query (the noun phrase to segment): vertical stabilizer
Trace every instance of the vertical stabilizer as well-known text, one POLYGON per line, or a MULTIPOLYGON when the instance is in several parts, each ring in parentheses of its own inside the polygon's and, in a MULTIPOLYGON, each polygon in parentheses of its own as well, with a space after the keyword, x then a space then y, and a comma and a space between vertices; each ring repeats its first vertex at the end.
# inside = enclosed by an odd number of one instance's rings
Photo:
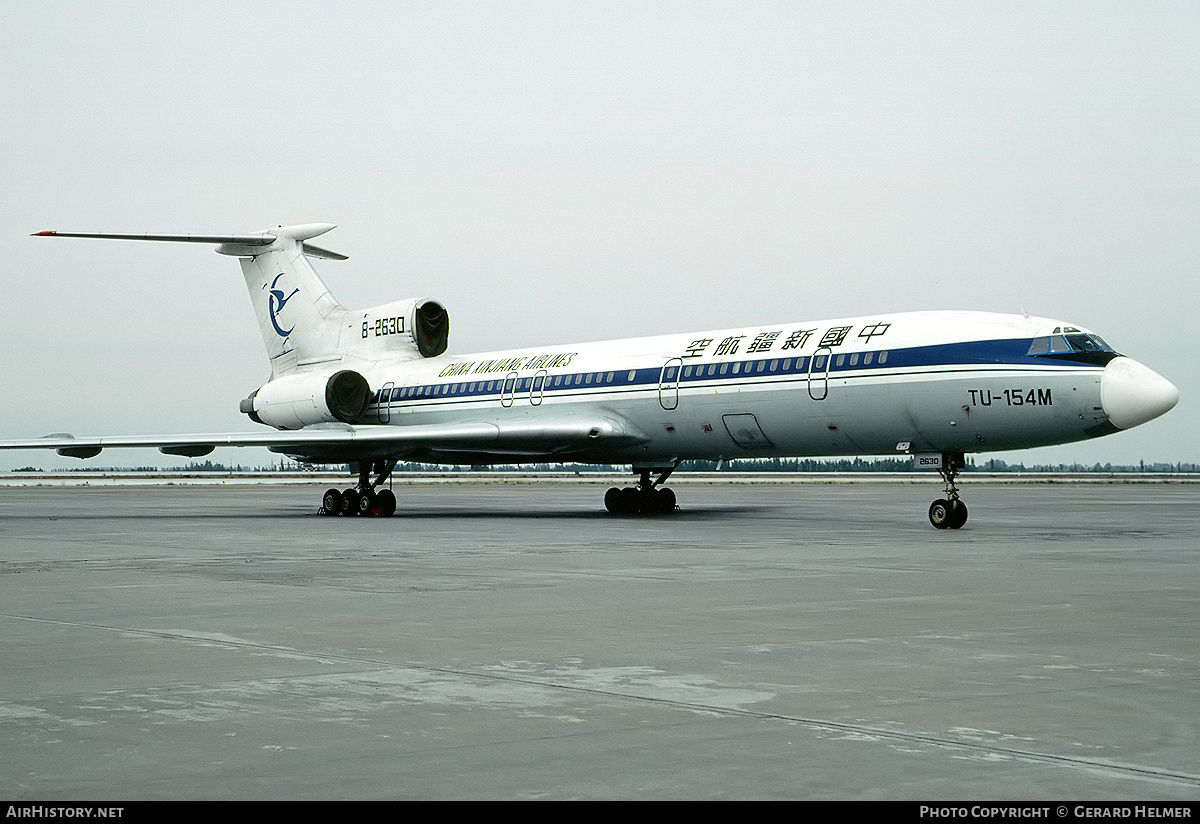
POLYGON ((310 224, 302 226, 282 227, 271 230, 276 239, 267 247, 244 247, 233 244, 222 245, 217 251, 239 256, 246 284, 272 368, 272 377, 285 374, 305 365, 334 360, 339 357, 339 333, 345 310, 332 295, 309 261, 305 251, 327 257, 342 257, 306 246, 302 241, 334 228, 327 224, 310 224))
POLYGON ((255 233, 223 235, 42 231, 35 236, 158 241, 211 244, 222 254, 238 257, 275 378, 314 364, 338 361, 347 353, 361 358, 398 357, 434 357, 446 350, 449 319, 440 304, 416 299, 385 304, 351 315, 332 295, 310 263, 312 257, 343 261, 348 257, 313 245, 306 241, 336 228, 333 224, 315 223, 280 227, 255 233))

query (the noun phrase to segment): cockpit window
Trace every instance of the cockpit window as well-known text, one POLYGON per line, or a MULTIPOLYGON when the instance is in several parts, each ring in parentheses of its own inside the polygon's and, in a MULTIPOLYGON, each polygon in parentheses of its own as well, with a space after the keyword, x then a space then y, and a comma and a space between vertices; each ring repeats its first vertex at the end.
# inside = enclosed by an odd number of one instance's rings
POLYGON ((1067 340, 1071 345, 1073 350, 1086 352, 1093 351, 1103 351, 1105 347, 1089 336, 1082 334, 1073 334, 1067 336, 1067 340))
POLYGON ((1089 362, 1105 363, 1117 354, 1100 336, 1083 333, 1069 327, 1066 334, 1054 334, 1033 339, 1027 354, 1031 356, 1048 356, 1056 358, 1089 362))

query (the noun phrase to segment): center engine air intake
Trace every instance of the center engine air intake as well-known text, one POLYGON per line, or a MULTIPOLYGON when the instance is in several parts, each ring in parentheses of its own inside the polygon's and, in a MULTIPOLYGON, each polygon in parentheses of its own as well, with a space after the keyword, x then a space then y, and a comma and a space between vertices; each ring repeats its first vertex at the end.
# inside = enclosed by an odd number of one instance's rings
POLYGON ((416 307, 414 315, 414 332, 419 352, 424 357, 435 357, 444 353, 448 347, 449 325, 448 311, 440 304, 434 301, 427 301, 416 307))
POLYGON ((347 313, 341 341, 342 351, 356 354, 366 359, 436 357, 447 351, 449 339, 449 313, 441 303, 423 298, 410 298, 376 306, 360 311, 347 313))

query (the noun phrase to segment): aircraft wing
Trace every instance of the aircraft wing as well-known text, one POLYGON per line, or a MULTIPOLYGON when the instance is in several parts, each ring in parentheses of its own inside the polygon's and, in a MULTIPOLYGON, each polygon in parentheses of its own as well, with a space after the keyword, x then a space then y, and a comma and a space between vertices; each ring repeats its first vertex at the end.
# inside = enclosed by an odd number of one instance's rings
POLYGON ((93 457, 106 448, 156 448, 165 454, 199 458, 217 447, 262 447, 303 460, 334 463, 361 460, 382 454, 403 458, 414 455, 541 456, 564 455, 643 442, 645 437, 633 431, 622 421, 605 417, 536 421, 474 422, 407 425, 324 426, 292 431, 154 436, 75 437, 64 432, 34 439, 0 441, 0 449, 53 449, 60 455, 83 458, 93 457))

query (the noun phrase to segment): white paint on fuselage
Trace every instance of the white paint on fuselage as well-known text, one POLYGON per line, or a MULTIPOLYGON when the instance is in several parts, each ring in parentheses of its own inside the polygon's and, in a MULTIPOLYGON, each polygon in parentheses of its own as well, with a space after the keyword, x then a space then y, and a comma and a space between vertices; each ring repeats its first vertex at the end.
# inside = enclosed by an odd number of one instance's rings
POLYGON ((360 369, 375 390, 388 386, 405 389, 493 383, 493 393, 391 399, 379 423, 403 425, 526 419, 550 422, 588 415, 614 418, 646 440, 641 445, 599 450, 570 459, 613 463, 765 456, 892 454, 906 441, 911 452, 1010 450, 1085 439, 1088 429, 1105 422, 1098 393, 1103 366, 1026 357, 1015 363, 929 363, 916 368, 896 365, 895 353, 920 347, 1002 340, 1026 341, 1065 325, 1062 321, 991 313, 929 311, 817 321, 386 362, 344 361, 344 367, 360 369), (670 363, 693 368, 717 367, 715 376, 680 381, 675 399, 674 381, 623 383, 630 370, 660 372, 670 363), (842 344, 820 350, 834 358, 859 356, 857 367, 847 372, 816 370, 812 361, 828 329, 850 327, 842 344), (544 371, 546 385, 541 394, 515 390, 506 406, 497 391, 513 372, 520 383, 544 371), (609 376, 616 381, 555 387, 554 379, 579 374, 609 376), (726 426, 727 416, 739 416, 734 426, 756 421, 764 439, 748 440, 726 426), (793 332, 811 330, 802 347, 781 348, 793 332), (769 350, 748 352, 753 340, 776 333, 769 350), (736 351, 715 355, 721 340, 740 339, 736 351), (783 362, 808 359, 804 372, 782 371, 783 362), (732 374, 732 364, 753 361, 755 372, 732 374), (686 357, 691 347, 710 340, 700 357, 686 357), (544 369, 524 367, 554 362, 555 358, 566 363, 544 369), (867 352, 873 354, 870 368, 863 364, 867 352), (884 324, 886 332, 866 336, 884 324), (880 364, 881 352, 892 356, 880 364))

